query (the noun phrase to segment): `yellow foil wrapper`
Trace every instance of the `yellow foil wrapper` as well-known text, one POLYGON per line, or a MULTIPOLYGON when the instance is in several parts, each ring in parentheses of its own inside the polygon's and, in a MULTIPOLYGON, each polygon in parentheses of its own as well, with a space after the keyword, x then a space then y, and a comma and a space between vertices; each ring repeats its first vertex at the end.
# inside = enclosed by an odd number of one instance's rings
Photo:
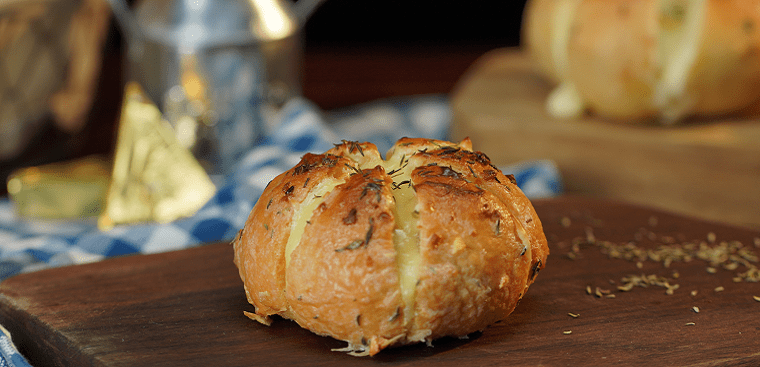
POLYGON ((55 219, 91 217, 99 215, 103 211, 105 197, 109 184, 111 163, 108 159, 98 156, 90 156, 76 160, 20 169, 10 175, 7 182, 7 187, 10 198, 15 202, 18 214, 25 217, 55 219))
POLYGON ((188 149, 179 144, 172 128, 163 118, 157 107, 147 99, 138 84, 131 82, 126 85, 124 100, 120 120, 110 187, 108 191, 105 210, 98 220, 98 225, 101 230, 107 230, 118 224, 152 221, 161 222, 169 222, 179 218, 194 215, 214 194, 216 189, 206 172, 188 149))

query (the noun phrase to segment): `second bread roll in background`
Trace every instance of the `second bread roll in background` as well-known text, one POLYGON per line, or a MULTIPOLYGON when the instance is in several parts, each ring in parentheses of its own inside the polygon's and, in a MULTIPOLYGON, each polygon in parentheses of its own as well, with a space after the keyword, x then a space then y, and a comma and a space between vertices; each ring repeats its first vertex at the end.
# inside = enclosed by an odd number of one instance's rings
POLYGON ((613 120, 638 121, 653 119, 666 124, 676 123, 690 116, 709 117, 741 112, 752 107, 760 98, 760 0, 531 0, 525 7, 522 44, 535 60, 546 77, 558 85, 547 100, 547 112, 556 117, 576 117, 588 112, 613 120))

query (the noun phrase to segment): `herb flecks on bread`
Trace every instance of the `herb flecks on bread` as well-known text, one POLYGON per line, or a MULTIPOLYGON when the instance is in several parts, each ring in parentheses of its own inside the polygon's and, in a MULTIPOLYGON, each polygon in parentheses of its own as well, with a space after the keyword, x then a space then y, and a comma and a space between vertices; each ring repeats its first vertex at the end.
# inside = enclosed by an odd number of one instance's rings
POLYGON ((549 252, 540 221, 531 204, 513 180, 494 167, 483 153, 473 151, 469 138, 457 144, 438 140, 403 138, 382 158, 374 144, 345 141, 321 155, 306 154, 299 164, 272 180, 253 209, 245 225, 234 242, 235 258, 248 300, 255 308, 255 313, 245 312, 250 318, 268 325, 272 314, 291 319, 312 332, 348 342, 344 350, 356 355, 374 355, 386 347, 423 342, 446 336, 460 337, 483 329, 510 314, 544 265, 549 252))

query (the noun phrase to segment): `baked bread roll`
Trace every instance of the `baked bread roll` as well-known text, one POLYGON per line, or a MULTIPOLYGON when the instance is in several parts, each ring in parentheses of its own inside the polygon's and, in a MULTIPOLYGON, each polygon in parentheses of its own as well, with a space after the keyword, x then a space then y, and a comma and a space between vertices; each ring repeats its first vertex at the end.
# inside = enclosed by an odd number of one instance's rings
POLYGON ((535 60, 543 74, 557 85, 547 100, 547 112, 556 117, 576 117, 587 111, 609 119, 622 120, 656 119, 664 123, 674 123, 690 116, 717 116, 750 109, 760 100, 760 2, 756 0, 531 0, 526 4, 523 27, 523 46, 535 60))
POLYGON ((473 151, 468 138, 458 144, 434 140, 403 138, 383 158, 372 143, 342 142, 322 155, 306 154, 298 165, 273 179, 264 191, 234 242, 234 260, 244 284, 247 299, 255 308, 255 313, 246 312, 247 316, 268 326, 271 314, 294 320, 301 326, 314 332, 348 342, 348 347, 340 350, 356 355, 374 355, 386 347, 423 342, 446 336, 464 336, 505 318, 510 314, 544 265, 549 252, 541 223, 530 202, 516 185, 513 178, 500 172, 483 153, 473 151))

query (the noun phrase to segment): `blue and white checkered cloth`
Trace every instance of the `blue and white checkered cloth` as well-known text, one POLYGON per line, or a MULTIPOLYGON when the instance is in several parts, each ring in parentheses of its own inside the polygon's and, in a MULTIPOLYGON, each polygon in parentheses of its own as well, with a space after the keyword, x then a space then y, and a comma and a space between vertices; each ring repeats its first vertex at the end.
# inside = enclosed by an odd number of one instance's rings
MULTIPOLYGON (((211 242, 230 241, 243 225, 258 198, 271 179, 295 165, 306 152, 322 153, 342 139, 373 142, 381 152, 387 151, 400 137, 422 137, 447 140, 451 117, 448 99, 443 95, 424 95, 383 100, 327 113, 322 112, 306 99, 295 99, 286 104, 264 141, 249 152, 220 186, 215 196, 193 216, 166 224, 149 223, 119 226, 104 233, 97 229, 95 219, 75 221, 45 221, 20 218, 15 214, 13 203, 6 198, 0 200, 0 280, 20 273, 61 266, 93 262, 109 257, 132 254, 148 254, 188 248, 211 242)), ((531 198, 551 197, 560 194, 562 190, 559 172, 551 161, 521 162, 511 167, 499 167, 506 173, 512 173, 527 196, 531 198)), ((13 355, 8 356, 3 348, 0 365, 23 366, 13 355)), ((4 335, 0 335, 0 347, 5 343, 4 335)))
POLYGON ((5 329, 0 326, 0 367, 31 367, 27 361, 18 351, 13 344, 9 334, 5 329))

